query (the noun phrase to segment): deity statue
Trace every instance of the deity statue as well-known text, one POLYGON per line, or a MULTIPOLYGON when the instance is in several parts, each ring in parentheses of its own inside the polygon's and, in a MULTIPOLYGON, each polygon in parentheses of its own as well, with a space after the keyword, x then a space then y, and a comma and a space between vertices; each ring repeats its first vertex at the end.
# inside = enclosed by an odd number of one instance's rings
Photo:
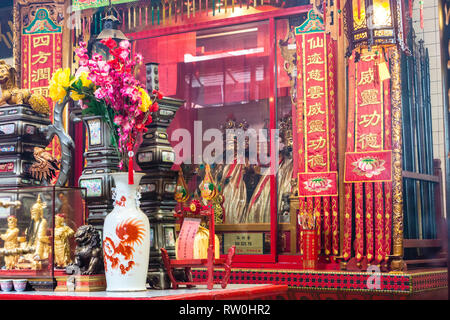
MULTIPOLYGON (((4 250, 10 250, 15 249, 19 247, 18 237, 19 233, 19 229, 17 227, 17 218, 11 214, 7 219, 8 224, 8 228, 5 233, 0 235, 0 237, 4 242, 4 250)), ((18 259, 18 255, 10 255, 5 257, 5 266, 7 270, 15 269, 18 259)))
MULTIPOLYGON (((247 164, 238 163, 237 158, 236 143, 235 139, 228 141, 225 139, 226 146, 225 147, 226 150, 233 150, 234 154, 233 162, 225 165, 222 172, 220 181, 218 180, 219 185, 223 191, 222 193, 225 200, 223 204, 224 214, 224 223, 229 224, 236 224, 241 223, 246 210, 247 200, 247 192, 245 183, 243 178, 247 164)), ((237 129, 248 130, 248 124, 244 119, 241 123, 237 124, 234 118, 228 118, 226 125, 221 127, 224 132, 228 129, 237 129)))
POLYGON ((46 203, 41 200, 40 196, 39 194, 36 203, 31 207, 30 211, 32 220, 30 226, 26 231, 27 241, 25 245, 27 250, 31 252, 19 258, 18 263, 23 265, 26 268, 30 268, 34 270, 40 270, 42 267, 42 262, 48 259, 50 248, 50 241, 47 235, 48 226, 47 221, 44 217, 44 210, 46 207, 46 203))
MULTIPOLYGON (((210 234, 208 229, 200 225, 194 239, 193 250, 193 259, 207 259, 207 253, 209 246, 209 236, 210 234)), ((220 258, 220 241, 217 235, 213 235, 215 236, 214 256, 215 260, 220 258)))
MULTIPOLYGON (((277 175, 277 189, 278 193, 277 197, 278 211, 279 213, 283 212, 283 195, 290 194, 291 190, 291 184, 293 169, 292 144, 292 119, 290 115, 287 115, 280 120, 280 137, 283 144, 280 152, 279 165, 277 175)), ((257 173, 259 170, 260 179, 250 199, 243 223, 270 223, 270 193, 271 195, 269 168, 255 167, 257 173)))
POLYGON ((264 168, 257 166, 259 167, 255 167, 256 173, 259 173, 260 178, 256 187, 250 199, 246 212, 245 219, 243 223, 270 223, 270 177, 269 172, 270 168, 264 168))
POLYGON ((55 232, 54 246, 55 266, 59 268, 64 268, 71 263, 72 263, 72 259, 70 249, 70 239, 75 233, 69 226, 65 225, 65 214, 57 214, 55 217, 55 227, 54 234, 55 232))

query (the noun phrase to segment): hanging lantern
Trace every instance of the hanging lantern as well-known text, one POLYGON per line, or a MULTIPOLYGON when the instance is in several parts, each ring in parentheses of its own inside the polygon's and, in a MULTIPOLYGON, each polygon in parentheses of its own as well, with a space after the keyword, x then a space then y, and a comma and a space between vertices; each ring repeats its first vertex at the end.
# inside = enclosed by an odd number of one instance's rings
POLYGON ((349 43, 348 54, 354 49, 358 47, 366 47, 370 48, 375 45, 381 45, 398 44, 403 51, 407 51, 404 39, 406 33, 405 14, 405 6, 404 1, 398 0, 348 0, 345 7, 345 27, 349 43))
POLYGON ((118 44, 123 40, 130 40, 125 35, 119 28, 120 24, 120 20, 116 17, 120 16, 116 9, 113 8, 110 0, 110 4, 105 13, 105 17, 102 18, 102 29, 100 33, 89 42, 88 48, 89 54, 96 53, 102 55, 103 59, 106 61, 110 60, 111 56, 109 52, 109 48, 100 42, 110 38, 118 44))

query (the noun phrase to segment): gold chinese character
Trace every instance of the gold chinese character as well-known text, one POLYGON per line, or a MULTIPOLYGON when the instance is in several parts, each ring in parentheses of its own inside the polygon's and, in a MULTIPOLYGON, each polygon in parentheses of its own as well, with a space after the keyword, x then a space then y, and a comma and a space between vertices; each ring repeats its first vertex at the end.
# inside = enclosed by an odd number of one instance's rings
POLYGON ((309 163, 311 167, 315 167, 319 166, 323 167, 326 166, 326 163, 324 162, 323 155, 319 154, 315 154, 317 155, 312 155, 308 157, 308 163, 309 163))
POLYGON ((373 52, 374 53, 367 53, 365 54, 360 56, 360 60, 366 62, 375 60, 376 56, 377 55, 373 52))
POLYGON ((325 80, 324 79, 321 74, 321 70, 319 69, 313 69, 315 70, 308 71, 308 75, 307 80, 308 82, 311 78, 311 80, 321 81, 325 80))
POLYGON ((46 63, 48 61, 48 57, 51 56, 51 52, 47 53, 40 51, 38 52, 40 53, 32 55, 32 59, 38 58, 32 62, 32 65, 46 63))
POLYGON ((308 92, 307 97, 313 99, 321 98, 324 94, 323 87, 319 86, 311 86, 313 87, 308 88, 308 92))
POLYGON ((324 62, 321 58, 321 56, 319 53, 315 53, 307 57, 308 61, 309 62, 305 65, 316 64, 324 64, 324 62))
POLYGON ((310 122, 310 131, 309 129, 308 133, 321 132, 325 132, 324 127, 323 129, 324 121, 320 120, 314 120, 310 122))
POLYGON ((37 88, 32 88, 31 91, 36 94, 39 94, 45 97, 48 97, 49 95, 49 91, 48 87, 35 87, 37 88))
POLYGON ((311 140, 309 141, 308 148, 311 148, 315 150, 324 148, 326 144, 326 139, 322 138, 324 137, 319 137, 319 139, 311 140))
POLYGON ((50 43, 50 36, 48 35, 43 35, 45 36, 35 37, 33 39, 33 47, 35 48, 41 46, 48 46, 50 43))
POLYGON ((364 106, 373 104, 377 104, 381 102, 379 101, 378 100, 378 91, 375 89, 368 89, 361 92, 362 104, 361 102, 360 106, 364 106))
POLYGON ((324 39, 319 37, 315 37, 308 40, 306 41, 309 43, 310 49, 311 50, 318 48, 323 48, 324 46, 324 39))
POLYGON ((362 71, 361 74, 361 78, 359 82, 358 81, 358 85, 370 84, 371 83, 374 81, 374 72, 372 68, 370 68, 366 71, 362 71))
POLYGON ((32 71, 32 76, 31 74, 32 80, 32 82, 37 82, 41 80, 49 80, 51 76, 50 71, 50 67, 46 67, 48 68, 43 68, 35 70, 32 71))
POLYGON ((308 110, 307 116, 312 116, 320 114, 325 114, 325 113, 321 108, 322 105, 319 101, 318 103, 314 103, 316 104, 309 105, 309 112, 308 110))
POLYGON ((381 148, 379 147, 381 146, 377 144, 377 135, 373 133, 363 133, 365 134, 361 134, 358 140, 359 143, 361 143, 361 149, 364 150, 368 147, 375 149, 381 148))
POLYGON ((365 128, 369 126, 373 126, 377 125, 380 121, 381 119, 381 115, 376 112, 378 111, 374 110, 373 114, 360 115, 362 116, 359 118, 363 119, 359 122, 359 125, 363 125, 365 128))

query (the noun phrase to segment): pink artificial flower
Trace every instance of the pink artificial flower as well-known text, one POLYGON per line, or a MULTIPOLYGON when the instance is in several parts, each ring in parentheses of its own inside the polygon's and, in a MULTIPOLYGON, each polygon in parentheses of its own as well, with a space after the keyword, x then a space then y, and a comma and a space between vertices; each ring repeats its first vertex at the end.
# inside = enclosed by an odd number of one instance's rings
POLYGON ((80 58, 79 63, 80 66, 87 66, 89 62, 89 59, 85 58, 80 58))
POLYGON ((103 73, 104 73, 108 74, 110 70, 110 67, 108 63, 106 62, 108 61, 98 61, 97 65, 99 69, 103 73))
POLYGON ((96 61, 102 61, 103 59, 102 55, 95 53, 94 53, 92 57, 93 60, 96 61))
POLYGON ((130 45, 130 42, 127 40, 122 40, 119 44, 120 47, 124 49, 128 49, 130 45))
POLYGON ((86 53, 86 49, 82 47, 77 47, 79 48, 75 48, 75 52, 78 57, 84 56, 86 53))
POLYGON ((127 59, 129 55, 129 51, 127 50, 122 50, 124 51, 120 52, 119 56, 124 60, 126 60, 127 59))
POLYGON ((113 39, 109 38, 108 39, 104 39, 100 41, 100 42, 106 46, 110 49, 116 48, 117 44, 113 39))
POLYGON ((106 94, 105 90, 101 87, 99 87, 94 93, 95 97, 100 100, 101 99, 103 99, 106 95, 106 94))
MULTIPOLYGON (((75 78, 78 78, 81 74, 81 73, 85 72, 89 75, 90 72, 90 69, 88 67, 84 66, 80 66, 77 70, 75 74, 75 78)), ((88 79, 89 77, 88 75, 88 79)))
POLYGON ((122 123, 124 119, 121 115, 116 115, 114 118, 114 123, 115 123, 120 126, 122 123))

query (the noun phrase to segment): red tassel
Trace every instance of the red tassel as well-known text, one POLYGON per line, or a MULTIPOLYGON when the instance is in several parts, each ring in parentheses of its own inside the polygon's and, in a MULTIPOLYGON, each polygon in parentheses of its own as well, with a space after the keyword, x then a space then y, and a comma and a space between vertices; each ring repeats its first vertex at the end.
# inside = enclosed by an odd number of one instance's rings
POLYGON ((128 181, 129 185, 133 185, 134 183, 134 173, 133 166, 134 168, 133 159, 134 157, 133 146, 130 142, 127 146, 128 152, 128 159, 129 157, 128 164, 128 181))
MULTIPOLYGON (((133 160, 133 156, 129 156, 128 169, 128 181, 129 185, 133 185, 134 183, 133 160)), ((133 153, 131 150, 128 155, 133 154, 133 153)))

